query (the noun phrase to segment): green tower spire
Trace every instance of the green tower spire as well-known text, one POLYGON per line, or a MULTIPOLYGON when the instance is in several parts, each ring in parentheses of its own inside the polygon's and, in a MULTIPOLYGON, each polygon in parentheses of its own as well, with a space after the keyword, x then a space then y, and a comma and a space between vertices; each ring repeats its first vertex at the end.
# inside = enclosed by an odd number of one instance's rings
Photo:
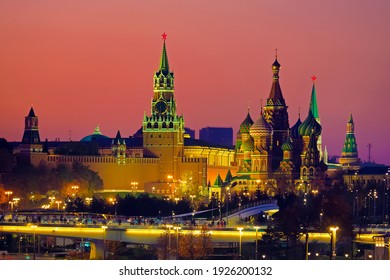
POLYGON ((163 35, 162 33, 163 41, 164 39, 162 53, 160 61, 160 66, 159 70, 165 75, 169 73, 169 67, 168 58, 167 54, 165 41, 167 36, 165 32, 164 33, 163 35))
POLYGON ((316 92, 315 82, 316 80, 316 76, 312 76, 313 85, 312 90, 311 96, 310 109, 312 113, 314 118, 319 122, 319 117, 317 101, 316 92))

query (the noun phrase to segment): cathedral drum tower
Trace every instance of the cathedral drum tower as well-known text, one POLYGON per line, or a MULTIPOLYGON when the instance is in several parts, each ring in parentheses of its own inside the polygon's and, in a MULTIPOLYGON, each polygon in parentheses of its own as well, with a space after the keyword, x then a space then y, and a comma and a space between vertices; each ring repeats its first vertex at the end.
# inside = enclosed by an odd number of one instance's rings
POLYGON ((281 88, 279 82, 279 75, 280 65, 277 59, 277 54, 274 62, 272 65, 273 81, 270 93, 267 102, 266 106, 264 106, 264 117, 268 123, 272 126, 273 130, 272 149, 272 169, 274 170, 278 169, 279 165, 283 158, 283 152, 280 146, 284 143, 288 136, 289 130, 289 122, 287 108, 285 100, 283 96, 281 88))

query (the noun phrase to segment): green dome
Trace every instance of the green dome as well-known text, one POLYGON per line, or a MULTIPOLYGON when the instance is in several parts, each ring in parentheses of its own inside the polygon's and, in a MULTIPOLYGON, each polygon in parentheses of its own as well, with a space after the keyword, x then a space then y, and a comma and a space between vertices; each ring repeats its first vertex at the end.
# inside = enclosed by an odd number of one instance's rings
POLYGON ((284 151, 293 151, 293 145, 289 136, 283 144, 282 143, 281 149, 284 151))
POLYGON ((99 126, 97 126, 92 134, 84 137, 79 141, 84 142, 98 141, 106 139, 110 139, 109 137, 102 134, 99 126))
POLYGON ((268 136, 272 135, 273 129, 271 125, 265 120, 262 114, 260 116, 256 121, 250 128, 250 135, 253 137, 264 136, 268 136))
POLYGON ((305 120, 299 127, 298 129, 301 136, 309 136, 313 133, 316 135, 314 136, 318 136, 321 134, 322 128, 320 124, 316 121, 310 109, 309 112, 308 116, 305 120))
POLYGON ((249 133, 250 128, 253 124, 253 121, 251 117, 250 118, 249 109, 246 117, 242 123, 241 123, 239 132, 242 134, 243 133, 249 133))
POLYGON ((254 141, 252 137, 250 136, 247 140, 243 142, 241 146, 241 150, 245 152, 246 151, 253 151, 254 147, 254 141))
POLYGON ((296 139, 297 138, 301 138, 301 135, 299 133, 299 127, 302 123, 299 117, 297 121, 291 128, 291 137, 296 139))

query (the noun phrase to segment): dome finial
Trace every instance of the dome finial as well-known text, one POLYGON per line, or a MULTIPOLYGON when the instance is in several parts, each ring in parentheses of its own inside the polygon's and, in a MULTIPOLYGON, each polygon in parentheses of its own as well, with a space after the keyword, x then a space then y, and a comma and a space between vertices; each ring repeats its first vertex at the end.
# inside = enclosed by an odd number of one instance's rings
POLYGON ((164 32, 162 35, 162 39, 165 41, 167 37, 167 34, 164 32))
POLYGON ((279 49, 275 48, 275 58, 277 61, 278 50, 279 49))

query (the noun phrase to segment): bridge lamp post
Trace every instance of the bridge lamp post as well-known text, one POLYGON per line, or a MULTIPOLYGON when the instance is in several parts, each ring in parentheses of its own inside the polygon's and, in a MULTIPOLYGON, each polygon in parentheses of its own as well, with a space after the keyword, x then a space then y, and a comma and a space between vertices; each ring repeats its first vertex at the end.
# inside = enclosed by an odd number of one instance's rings
POLYGON ((330 227, 330 231, 332 232, 332 251, 331 249, 332 253, 331 258, 332 259, 334 260, 336 257, 336 233, 339 228, 340 227, 330 227))
POLYGON ((258 257, 258 231, 260 227, 258 226, 254 226, 255 231, 256 229, 256 233, 255 248, 255 258, 257 261, 258 257))
POLYGON ((29 226, 33 229, 33 260, 36 260, 36 235, 35 231, 37 227, 37 225, 33 225, 29 226))
POLYGON ((242 233, 243 227, 238 227, 237 230, 239 230, 239 258, 241 261, 242 257, 242 233))
POLYGON ((103 231, 103 260, 105 260, 106 252, 106 232, 107 226, 104 225, 101 227, 103 231))

